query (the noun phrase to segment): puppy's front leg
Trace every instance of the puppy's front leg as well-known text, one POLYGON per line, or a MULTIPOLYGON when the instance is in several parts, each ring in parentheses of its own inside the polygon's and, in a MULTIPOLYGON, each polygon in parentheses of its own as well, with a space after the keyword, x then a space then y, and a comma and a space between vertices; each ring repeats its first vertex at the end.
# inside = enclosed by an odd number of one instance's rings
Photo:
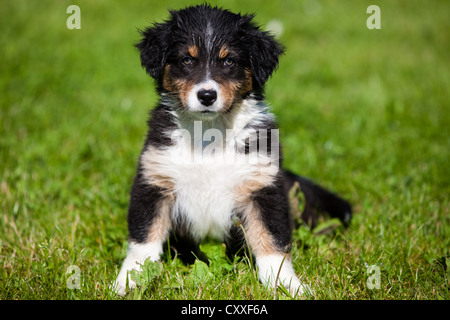
POLYGON ((142 264, 148 259, 155 261, 159 260, 163 250, 163 244, 167 238, 171 227, 170 215, 172 200, 171 196, 165 196, 160 192, 160 188, 146 184, 142 184, 137 176, 132 190, 128 217, 129 239, 129 245, 126 257, 116 280, 113 285, 113 289, 120 295, 126 294, 126 284, 128 279, 128 285, 131 290, 136 285, 129 275, 129 271, 134 270, 140 270, 142 264))
POLYGON ((279 191, 274 188, 268 187, 254 194, 250 203, 248 203, 243 215, 243 222, 248 243, 256 260, 256 265, 258 269, 259 278, 262 283, 272 288, 282 285, 288 290, 292 296, 298 295, 302 295, 310 290, 307 286, 302 284, 295 273, 288 248, 290 247, 291 233, 287 210, 287 206, 282 196, 277 195, 279 191))

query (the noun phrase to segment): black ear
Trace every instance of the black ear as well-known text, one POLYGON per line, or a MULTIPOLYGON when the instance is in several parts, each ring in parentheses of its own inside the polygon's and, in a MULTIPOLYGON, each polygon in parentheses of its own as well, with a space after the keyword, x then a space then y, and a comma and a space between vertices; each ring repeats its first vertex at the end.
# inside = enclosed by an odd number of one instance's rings
POLYGON ((282 45, 277 42, 272 35, 267 32, 263 32, 258 28, 252 29, 250 43, 252 43, 250 54, 250 63, 254 79, 261 88, 271 75, 278 65, 279 56, 284 52, 282 45))
POLYGON ((166 29, 165 25, 161 24, 156 24, 152 27, 146 28, 144 31, 140 30, 140 32, 143 37, 135 46, 140 50, 140 54, 141 64, 145 69, 150 76, 156 79, 159 77, 167 59, 167 50, 168 46, 166 33, 166 29))

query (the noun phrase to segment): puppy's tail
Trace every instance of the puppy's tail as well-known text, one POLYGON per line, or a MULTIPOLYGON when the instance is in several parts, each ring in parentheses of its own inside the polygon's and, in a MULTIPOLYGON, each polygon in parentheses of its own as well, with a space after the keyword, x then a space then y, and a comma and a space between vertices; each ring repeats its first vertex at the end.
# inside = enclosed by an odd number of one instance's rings
POLYGON ((304 211, 301 214, 301 219, 307 223, 312 229, 316 226, 319 213, 328 213, 333 218, 339 218, 345 227, 348 226, 352 217, 352 208, 349 202, 341 198, 337 195, 316 184, 310 180, 286 170, 284 171, 285 177, 285 189, 288 194, 292 187, 294 187, 296 182, 300 185, 300 189, 304 195, 305 201, 304 211))

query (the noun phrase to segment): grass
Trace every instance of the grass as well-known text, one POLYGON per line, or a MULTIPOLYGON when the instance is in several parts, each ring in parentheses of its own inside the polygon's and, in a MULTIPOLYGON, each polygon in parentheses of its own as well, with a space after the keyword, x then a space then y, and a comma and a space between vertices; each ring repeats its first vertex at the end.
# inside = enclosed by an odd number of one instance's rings
MULTIPOLYGON (((288 47, 279 68, 267 86, 267 98, 280 122, 286 167, 314 179, 351 200, 356 211, 351 225, 346 231, 334 221, 325 221, 318 227, 335 226, 334 232, 324 233, 301 226, 293 235, 294 266, 300 277, 314 288, 312 299, 449 299, 450 229, 449 206, 450 176, 449 164, 450 136, 449 96, 450 78, 448 3, 444 1, 375 1, 381 8, 382 30, 366 29, 366 9, 374 1, 350 1, 342 2, 319 0, 268 2, 228 0, 219 4, 235 11, 257 12, 257 21, 266 27, 275 19, 284 27, 279 39, 288 47), (381 289, 368 289, 369 265, 379 266, 381 289)), ((151 81, 140 67, 137 53, 131 45, 139 38, 136 29, 167 17, 166 9, 183 7, 187 2, 135 1, 111 4, 107 1, 75 1, 81 8, 81 30, 67 30, 66 25, 68 1, 18 1, 3 2, 0 12, 1 45, 0 100, 0 299, 114 299, 109 288, 126 253, 126 215, 129 191, 145 133, 147 112, 157 101, 151 81), (79 267, 80 289, 69 289, 67 283, 73 274, 65 272, 71 264, 79 267)), ((174 257, 164 256, 162 269, 149 265, 141 287, 124 299, 289 299, 284 294, 265 289, 257 280, 247 261, 226 261, 222 244, 207 242, 202 246, 212 260, 209 267, 200 263, 185 267, 174 257)))

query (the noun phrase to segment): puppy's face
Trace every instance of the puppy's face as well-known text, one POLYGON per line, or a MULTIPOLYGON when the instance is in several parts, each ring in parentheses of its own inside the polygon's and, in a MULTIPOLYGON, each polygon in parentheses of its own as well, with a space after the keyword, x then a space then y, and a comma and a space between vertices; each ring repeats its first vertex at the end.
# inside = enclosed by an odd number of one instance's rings
POLYGON ((204 116, 213 116, 229 110, 233 104, 241 99, 252 90, 252 78, 250 68, 237 52, 230 47, 229 43, 212 43, 207 47, 204 40, 199 43, 180 44, 180 48, 168 60, 164 68, 162 78, 162 88, 178 100, 183 108, 191 112, 200 113, 204 116))
POLYGON ((235 104, 243 99, 251 93, 257 96, 262 94, 264 84, 278 64, 278 57, 282 52, 280 45, 269 35, 251 23, 252 16, 243 16, 219 9, 203 5, 178 11, 171 12, 171 19, 162 24, 157 24, 141 33, 145 36, 137 45, 141 52, 141 62, 149 74, 157 80, 158 90, 173 101, 184 111, 197 115, 202 118, 213 118, 219 114, 229 112, 235 104))

